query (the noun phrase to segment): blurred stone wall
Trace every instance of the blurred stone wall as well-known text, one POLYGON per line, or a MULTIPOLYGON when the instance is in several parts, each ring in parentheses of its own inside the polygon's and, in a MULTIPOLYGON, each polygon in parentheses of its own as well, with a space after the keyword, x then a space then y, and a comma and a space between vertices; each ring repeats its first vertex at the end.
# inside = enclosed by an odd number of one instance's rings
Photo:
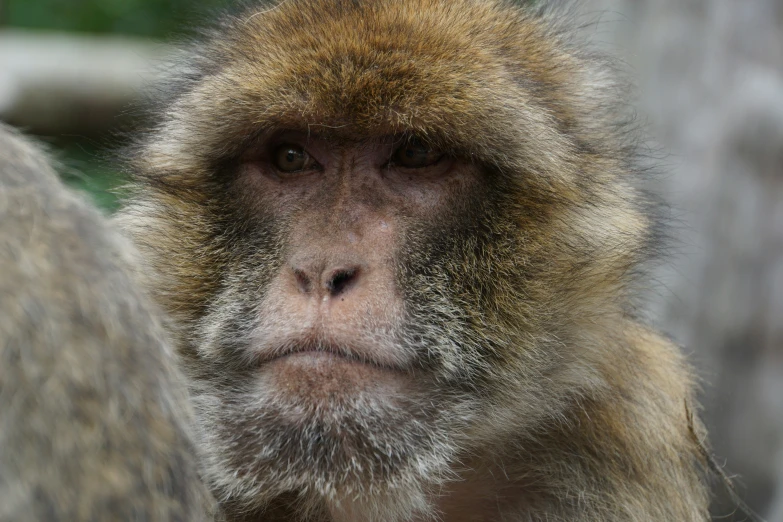
MULTIPOLYGON (((667 172, 657 180, 674 208, 675 261, 661 270, 654 298, 654 320, 687 348, 703 379, 704 417, 710 429, 715 453, 726 461, 726 470, 737 475, 739 490, 748 503, 770 522, 783 522, 783 0, 586 0, 586 16, 596 22, 591 28, 596 39, 612 41, 638 81, 640 113, 648 120, 652 137, 672 154, 664 160, 667 172)), ((746 520, 718 500, 714 512, 725 520, 746 520)))

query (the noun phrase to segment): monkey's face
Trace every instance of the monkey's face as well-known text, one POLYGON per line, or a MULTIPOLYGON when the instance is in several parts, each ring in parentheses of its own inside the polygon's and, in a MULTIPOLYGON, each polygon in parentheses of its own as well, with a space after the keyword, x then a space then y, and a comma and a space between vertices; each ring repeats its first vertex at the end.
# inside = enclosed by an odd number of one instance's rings
POLYGON ((460 457, 485 451, 543 421, 556 422, 563 403, 585 386, 599 386, 592 336, 606 318, 623 313, 625 284, 644 248, 647 228, 639 198, 626 179, 630 163, 610 123, 618 115, 606 96, 613 86, 586 81, 588 63, 557 42, 539 20, 506 2, 463 0, 448 5, 429 0, 346 2, 331 0, 289 0, 231 21, 195 59, 157 128, 142 145, 134 163, 141 190, 124 218, 155 272, 156 294, 176 320, 183 351, 194 377, 194 393, 202 423, 210 479, 223 496, 261 502, 287 492, 331 498, 404 497, 425 504, 425 490, 456 468, 460 457), (580 354, 563 348, 580 345, 580 354))
POLYGON ((466 267, 491 264, 486 252, 494 236, 491 196, 497 181, 479 166, 406 134, 357 138, 284 130, 271 132, 253 140, 227 170, 227 199, 236 202, 231 221, 244 223, 241 231, 230 232, 224 246, 231 254, 220 275, 224 282, 192 336, 201 384, 197 397, 213 447, 220 448, 221 466, 227 466, 252 498, 312 487, 333 495, 354 495, 368 488, 420 490, 424 476, 430 483, 445 471, 479 410, 478 397, 493 365, 493 337, 480 325, 484 305, 475 285, 494 284, 466 267))

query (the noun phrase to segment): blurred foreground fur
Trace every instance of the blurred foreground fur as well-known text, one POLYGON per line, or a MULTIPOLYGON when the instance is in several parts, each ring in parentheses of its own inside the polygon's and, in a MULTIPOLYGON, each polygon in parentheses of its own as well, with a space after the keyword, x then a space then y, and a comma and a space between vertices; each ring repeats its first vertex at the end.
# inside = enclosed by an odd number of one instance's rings
POLYGON ((20 135, 0 123, 0 521, 206 521, 210 498, 198 479, 195 453, 190 438, 190 406, 157 310, 135 286, 129 264, 133 250, 97 211, 62 185, 44 154, 20 135))

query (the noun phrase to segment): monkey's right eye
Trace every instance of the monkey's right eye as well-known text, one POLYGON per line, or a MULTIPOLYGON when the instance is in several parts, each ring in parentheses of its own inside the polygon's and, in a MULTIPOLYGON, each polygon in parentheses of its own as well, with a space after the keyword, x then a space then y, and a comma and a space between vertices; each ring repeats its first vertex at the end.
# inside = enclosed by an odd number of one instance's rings
POLYGON ((417 139, 413 138, 406 144, 398 148, 394 153, 393 160, 396 165, 407 168, 421 168, 433 166, 441 160, 444 155, 441 151, 434 149, 417 139))
POLYGON ((291 173, 307 170, 315 166, 315 162, 307 152, 301 147, 297 145, 288 144, 284 144, 274 149, 272 156, 272 163, 280 172, 291 173))

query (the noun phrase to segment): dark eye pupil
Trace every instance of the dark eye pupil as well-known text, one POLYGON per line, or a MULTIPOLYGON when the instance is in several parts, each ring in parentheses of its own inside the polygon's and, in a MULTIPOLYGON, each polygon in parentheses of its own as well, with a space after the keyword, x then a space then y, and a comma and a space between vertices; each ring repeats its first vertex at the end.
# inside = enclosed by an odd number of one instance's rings
POLYGON ((305 157, 305 153, 301 149, 289 148, 291 147, 285 149, 284 156, 284 161, 290 164, 297 164, 304 163, 305 157))
POLYGON ((427 167, 436 164, 440 160, 443 155, 440 151, 434 150, 418 140, 413 140, 398 149, 395 154, 395 159, 397 164, 403 167, 410 168, 418 168, 427 167))
POLYGON ((283 172, 295 172, 306 169, 308 165, 309 156, 302 148, 291 145, 282 145, 274 151, 272 160, 276 168, 283 172))

